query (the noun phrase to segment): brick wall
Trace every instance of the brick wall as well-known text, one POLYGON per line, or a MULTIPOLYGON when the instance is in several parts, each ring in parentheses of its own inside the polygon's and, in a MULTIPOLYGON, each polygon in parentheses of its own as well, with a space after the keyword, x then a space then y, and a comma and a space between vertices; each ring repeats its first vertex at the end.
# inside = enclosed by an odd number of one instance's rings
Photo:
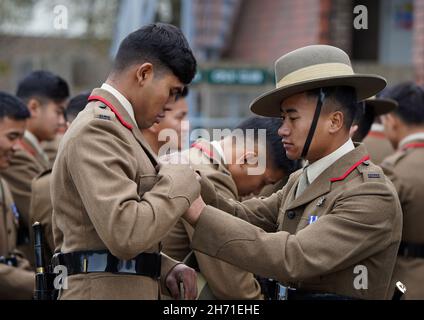
POLYGON ((339 47, 350 55, 352 50, 353 21, 353 0, 324 0, 331 2, 330 13, 328 17, 324 15, 323 18, 327 18, 327 20, 330 28, 330 32, 328 36, 328 43, 335 46, 339 47))
MULTIPOLYGON (((322 0, 287 0, 283 1, 267 0, 243 0, 239 15, 239 20, 233 32, 232 44, 224 58, 239 62, 258 63, 272 66, 274 61, 282 55, 293 50, 306 45, 315 44, 325 40, 320 31, 320 24, 324 23, 321 18, 321 4, 322 0)), ((326 0, 322 2, 329 2, 326 0)))
POLYGON ((415 71, 415 75, 416 81, 422 85, 424 85, 424 0, 414 0, 414 26, 413 49, 413 62, 415 71))

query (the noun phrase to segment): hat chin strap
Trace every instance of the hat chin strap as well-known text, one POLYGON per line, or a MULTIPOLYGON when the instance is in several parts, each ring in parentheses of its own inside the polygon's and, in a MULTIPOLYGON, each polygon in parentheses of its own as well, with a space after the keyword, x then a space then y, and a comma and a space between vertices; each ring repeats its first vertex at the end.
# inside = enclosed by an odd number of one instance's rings
POLYGON ((315 111, 312 123, 307 137, 304 146, 301 156, 302 159, 305 159, 308 153, 314 134, 316 130, 317 125, 321 111, 323 103, 325 99, 325 94, 322 88, 320 88, 320 91, 315 111))

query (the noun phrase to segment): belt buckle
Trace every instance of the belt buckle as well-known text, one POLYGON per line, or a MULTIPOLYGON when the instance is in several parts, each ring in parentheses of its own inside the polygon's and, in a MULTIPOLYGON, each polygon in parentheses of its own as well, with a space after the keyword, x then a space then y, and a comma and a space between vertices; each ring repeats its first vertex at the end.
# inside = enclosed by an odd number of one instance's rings
POLYGON ((288 292, 289 288, 285 286, 284 286, 277 282, 276 287, 276 299, 279 300, 288 300, 288 292))

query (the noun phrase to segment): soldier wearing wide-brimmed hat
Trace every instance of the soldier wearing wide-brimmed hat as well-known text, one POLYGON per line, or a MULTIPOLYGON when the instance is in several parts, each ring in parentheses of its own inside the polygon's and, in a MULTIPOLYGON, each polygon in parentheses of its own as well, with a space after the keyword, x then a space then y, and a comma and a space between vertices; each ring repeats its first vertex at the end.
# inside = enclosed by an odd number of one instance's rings
POLYGON ((303 158, 307 161, 305 168, 292 174, 284 188, 266 199, 252 199, 241 203, 221 200, 209 204, 229 212, 243 221, 205 204, 200 197, 183 217, 195 227, 192 248, 265 277, 273 278, 279 281, 280 295, 292 299, 391 299, 393 289, 390 283, 401 235, 401 224, 402 216, 399 201, 393 186, 380 169, 369 160, 367 151, 363 145, 354 145, 348 135, 358 102, 373 96, 385 87, 386 81, 377 75, 354 74, 347 54, 334 46, 316 45, 302 48, 285 55, 275 63, 277 88, 257 98, 251 105, 251 110, 262 116, 282 117, 282 125, 279 130, 289 159, 303 158))

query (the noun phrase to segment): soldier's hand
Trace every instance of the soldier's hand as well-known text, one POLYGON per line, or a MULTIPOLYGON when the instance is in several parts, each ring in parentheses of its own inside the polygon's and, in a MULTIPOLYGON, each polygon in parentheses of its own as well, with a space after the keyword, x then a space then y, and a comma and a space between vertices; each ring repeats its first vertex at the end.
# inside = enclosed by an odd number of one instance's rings
POLYGON ((201 213, 206 206, 206 205, 201 196, 199 196, 192 204, 188 210, 182 216, 190 225, 195 226, 199 218, 201 213))
POLYGON ((184 300, 195 300, 197 296, 197 276, 195 270, 191 268, 184 264, 178 264, 170 271, 166 279, 166 285, 170 292, 172 297, 176 300, 180 300, 180 292, 179 288, 181 283, 183 284, 184 292, 184 300))
POLYGON ((173 152, 173 153, 160 156, 159 158, 159 162, 162 164, 186 164, 186 165, 190 163, 187 155, 183 153, 179 152, 173 152))

